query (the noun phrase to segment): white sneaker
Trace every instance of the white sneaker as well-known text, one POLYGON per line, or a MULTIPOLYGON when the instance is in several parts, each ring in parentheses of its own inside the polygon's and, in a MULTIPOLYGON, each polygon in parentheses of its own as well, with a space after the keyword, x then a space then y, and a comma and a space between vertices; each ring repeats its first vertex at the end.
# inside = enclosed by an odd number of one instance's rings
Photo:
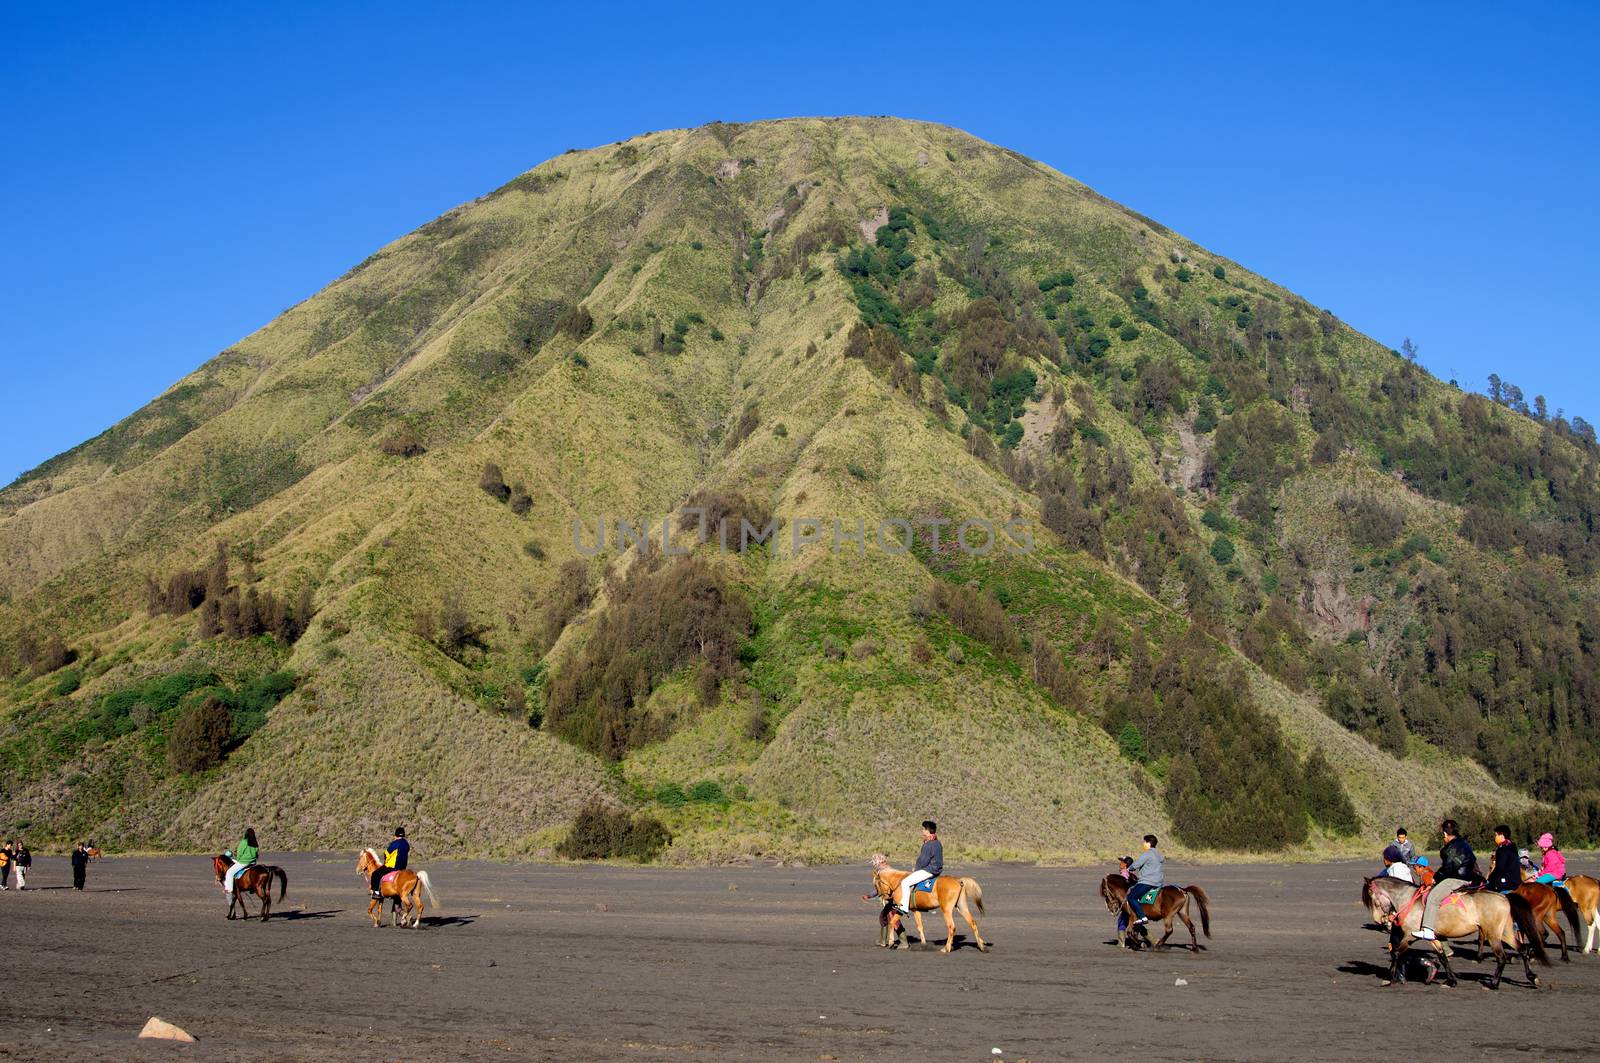
POLYGON ((1435 932, 1431 929, 1425 927, 1420 929, 1412 936, 1417 940, 1433 941, 1437 940, 1435 932))

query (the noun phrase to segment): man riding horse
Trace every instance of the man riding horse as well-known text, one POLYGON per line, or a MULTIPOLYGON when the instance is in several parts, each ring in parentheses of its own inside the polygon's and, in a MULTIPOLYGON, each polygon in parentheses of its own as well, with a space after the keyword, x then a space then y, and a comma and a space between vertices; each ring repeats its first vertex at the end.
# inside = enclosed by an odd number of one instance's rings
MULTIPOLYGON (((381 883, 384 876, 391 872, 407 869, 410 844, 406 839, 405 827, 395 827, 393 839, 385 851, 383 864, 372 871, 370 882, 372 898, 382 902, 381 883)), ((400 900, 396 898, 397 908, 400 900)))
POLYGON ((1163 857, 1157 848, 1158 840, 1154 834, 1148 834, 1143 837, 1143 850, 1128 869, 1129 881, 1126 901, 1134 916, 1130 926, 1141 926, 1150 922, 1141 905, 1153 900, 1164 885, 1163 857))
POLYGON ((1471 846, 1461 835, 1459 826, 1454 819, 1447 819, 1440 825, 1444 843, 1440 851, 1440 865, 1435 873, 1434 884, 1426 899, 1419 929, 1413 934, 1418 940, 1435 941, 1437 937, 1435 930, 1442 906, 1451 894, 1481 884, 1483 880, 1478 870, 1476 858, 1471 846))
POLYGON ((937 836, 937 824, 931 820, 926 820, 921 823, 923 843, 913 871, 902 880, 898 888, 896 906, 902 915, 911 915, 910 896, 912 889, 920 883, 936 879, 943 871, 942 845, 937 836))

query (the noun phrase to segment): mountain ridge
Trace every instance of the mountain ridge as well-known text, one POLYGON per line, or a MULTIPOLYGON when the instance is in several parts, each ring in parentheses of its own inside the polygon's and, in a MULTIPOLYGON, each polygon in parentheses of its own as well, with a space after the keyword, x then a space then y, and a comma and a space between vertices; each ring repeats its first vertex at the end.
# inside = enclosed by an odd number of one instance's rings
MULTIPOLYGON (((1152 826, 1197 846, 1348 849, 1355 830, 1469 805, 1533 811, 1531 798, 1500 786, 1400 705, 1401 694, 1457 681, 1412 663, 1413 625, 1444 624, 1433 600, 1491 557, 1452 528, 1459 505, 1360 471, 1361 490, 1327 487, 1335 469, 1378 471, 1425 429, 1483 411, 1301 299, 1042 165, 943 126, 888 119, 793 119, 658 132, 554 158, 400 238, 202 366, 130 418, 0 490, 0 632, 20 644, 0 706, 1 815, 54 837, 80 826, 158 846, 200 845, 245 815, 302 845, 350 844, 392 812, 420 823, 453 852, 547 853, 587 801, 662 819, 673 832, 672 859, 720 859, 749 852, 832 857, 884 840, 932 803, 978 853, 1107 853, 1152 826), (588 562, 571 547, 570 520, 608 515, 673 519, 696 493, 728 511, 872 519, 911 514, 1022 516, 1038 524, 1041 552, 1024 560, 751 553, 706 558, 704 573, 614 550, 588 562), (230 738, 199 771, 170 766, 176 725, 218 690, 240 693, 270 664, 293 671, 298 685, 259 718, 233 704, 230 738), (640 623, 669 588, 686 579, 751 620, 733 635, 720 612, 700 618, 728 644, 667 653, 640 623), (165 707, 105 721, 120 692, 191 668, 215 675, 165 707), (250 597, 283 605, 309 590, 312 610, 199 638, 250 597), (418 704, 433 759, 389 733, 418 704), (1218 790, 1205 763, 1278 766, 1218 790), (399 767, 418 776, 399 799, 364 781, 399 767), (151 604, 189 571, 199 574, 175 611, 151 604), (1365 558, 1375 549, 1403 574, 1380 589, 1365 558), (924 728, 946 749, 893 756, 924 728), (1347 526, 1398 530, 1355 547, 1347 526), (274 810, 275 798, 308 787, 321 796, 274 810), (219 542, 232 569, 204 577, 219 542), (1243 808, 1270 809, 1251 839, 1243 808), (472 776, 452 742, 489 764, 472 776)), ((1509 441, 1534 439, 1593 483, 1593 457, 1582 439, 1491 408, 1509 441)), ((1580 575, 1572 631, 1593 611, 1593 572, 1580 575)), ((1574 671, 1565 700, 1583 707, 1588 674, 1574 671)))

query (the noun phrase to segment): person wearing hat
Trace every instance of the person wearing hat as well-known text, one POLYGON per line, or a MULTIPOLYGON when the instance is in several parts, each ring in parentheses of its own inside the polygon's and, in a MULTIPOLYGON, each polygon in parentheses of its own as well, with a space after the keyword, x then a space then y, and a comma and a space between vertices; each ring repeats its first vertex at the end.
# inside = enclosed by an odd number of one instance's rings
POLYGON ((1382 858, 1385 866, 1383 871, 1379 877, 1391 877, 1404 882, 1415 885, 1416 883, 1409 864, 1398 845, 1390 844, 1383 849, 1382 858))
POLYGON ((1555 840, 1550 832, 1546 832, 1539 837, 1536 844, 1543 852, 1541 865, 1535 881, 1551 885, 1566 878, 1566 870, 1564 856, 1556 846, 1555 840))
POLYGON ((395 827, 393 840, 389 844, 385 852, 384 866, 374 869, 371 879, 372 898, 381 900, 380 882, 383 876, 392 871, 403 870, 407 868, 410 844, 406 839, 405 827, 395 827))

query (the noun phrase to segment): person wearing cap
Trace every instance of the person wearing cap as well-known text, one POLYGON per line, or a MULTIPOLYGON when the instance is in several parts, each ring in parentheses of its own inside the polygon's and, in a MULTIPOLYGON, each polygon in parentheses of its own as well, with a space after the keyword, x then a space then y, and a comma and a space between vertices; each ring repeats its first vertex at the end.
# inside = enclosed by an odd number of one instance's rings
POLYGON ((1538 882, 1551 885, 1566 878, 1566 868, 1563 854, 1559 850, 1551 833, 1547 831, 1539 837, 1536 844, 1544 852, 1538 875, 1534 879, 1538 882))
POLYGON ((1398 845, 1390 844, 1383 849, 1382 858, 1385 866, 1383 871, 1379 877, 1391 877, 1404 882, 1415 885, 1416 881, 1409 864, 1398 845))
POLYGON ((410 845, 406 838, 405 827, 396 827, 393 839, 387 847, 383 866, 373 870, 371 878, 371 889, 373 898, 381 900, 380 882, 383 876, 392 871, 405 870, 407 866, 410 845))
POLYGON ((1487 880, 1488 887, 1503 893, 1508 893, 1516 889, 1521 883, 1521 868, 1520 855, 1515 845, 1510 839, 1510 828, 1502 824, 1495 828, 1494 838, 1496 847, 1493 857, 1492 868, 1487 880))

